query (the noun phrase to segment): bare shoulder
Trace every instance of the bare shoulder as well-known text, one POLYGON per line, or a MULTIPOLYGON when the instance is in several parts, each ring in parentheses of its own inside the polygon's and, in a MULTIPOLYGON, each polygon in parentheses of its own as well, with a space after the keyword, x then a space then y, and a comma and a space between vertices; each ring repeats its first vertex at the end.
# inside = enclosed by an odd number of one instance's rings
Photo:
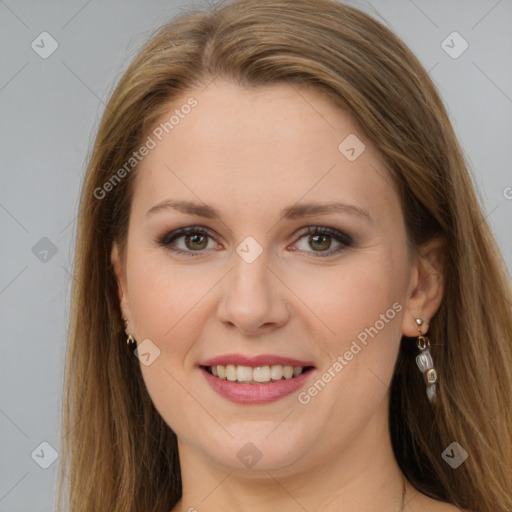
POLYGON ((410 500, 408 504, 409 508, 405 508, 406 511, 415 512, 472 512, 471 510, 465 509, 461 509, 451 504, 433 499, 427 496, 420 493, 418 493, 414 498, 410 500))
POLYGON ((419 507, 416 509, 412 509, 416 512, 473 512, 466 509, 461 509, 451 504, 435 500, 431 500, 431 503, 425 507, 419 507))
POLYGON ((461 509, 451 504, 435 501, 433 502, 437 504, 432 508, 431 507, 432 512, 472 512, 472 511, 465 509, 461 509))

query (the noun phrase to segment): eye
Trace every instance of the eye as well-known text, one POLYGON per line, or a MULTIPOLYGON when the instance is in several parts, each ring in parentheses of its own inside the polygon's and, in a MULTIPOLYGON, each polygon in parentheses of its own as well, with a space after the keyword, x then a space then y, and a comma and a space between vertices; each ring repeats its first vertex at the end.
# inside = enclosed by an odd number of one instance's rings
POLYGON ((158 240, 159 244, 174 252, 187 255, 188 256, 195 256, 207 249, 210 241, 211 235, 206 229, 199 226, 192 226, 190 227, 181 228, 165 235, 165 236, 158 240))
POLYGON ((292 251, 297 248, 302 251, 320 253, 318 256, 322 257, 329 256, 336 254, 348 247, 354 242, 350 236, 335 229, 327 227, 313 226, 309 226, 304 234, 300 237, 299 241, 307 238, 301 248, 296 242, 292 247, 292 251), (337 245, 338 243, 338 248, 331 249, 334 240, 337 245), (308 250, 308 247, 313 249, 313 251, 308 250))

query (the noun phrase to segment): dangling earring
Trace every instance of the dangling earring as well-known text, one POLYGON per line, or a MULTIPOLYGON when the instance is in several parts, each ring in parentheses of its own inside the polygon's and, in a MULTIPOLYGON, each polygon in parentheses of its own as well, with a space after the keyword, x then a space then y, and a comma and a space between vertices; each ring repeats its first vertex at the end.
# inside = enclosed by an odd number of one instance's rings
MULTIPOLYGON (((137 343, 136 342, 132 335, 130 333, 127 338, 127 344, 137 343)), ((127 322, 128 322, 127 318, 123 318, 124 327, 126 330, 127 326, 127 322)))
POLYGON ((430 343, 429 338, 421 334, 421 327, 424 322, 421 318, 416 318, 417 328, 420 335, 417 337, 417 346, 420 350, 420 354, 416 356, 416 363, 419 369, 423 374, 426 386, 426 393, 430 403, 435 404, 437 401, 436 389, 437 373, 434 367, 433 360, 430 351, 430 343))

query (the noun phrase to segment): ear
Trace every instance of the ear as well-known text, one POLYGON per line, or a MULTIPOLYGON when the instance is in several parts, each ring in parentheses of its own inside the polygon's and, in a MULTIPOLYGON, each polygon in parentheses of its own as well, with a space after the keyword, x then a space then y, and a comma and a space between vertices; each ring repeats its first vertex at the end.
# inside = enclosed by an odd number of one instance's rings
POLYGON ((124 267, 124 262, 121 256, 118 244, 114 242, 111 252, 111 261, 113 269, 118 285, 118 294, 120 307, 123 319, 127 318, 126 329, 127 335, 129 331, 128 326, 133 325, 132 322, 126 276, 126 270, 124 267))
POLYGON ((418 326, 415 319, 420 318, 425 322, 421 327, 421 333, 424 334, 428 331, 429 323, 439 308, 443 297, 443 272, 445 261, 445 242, 439 238, 431 241, 419 248, 414 258, 405 308, 405 313, 403 317, 402 330, 403 334, 408 337, 414 337, 419 335, 418 326))

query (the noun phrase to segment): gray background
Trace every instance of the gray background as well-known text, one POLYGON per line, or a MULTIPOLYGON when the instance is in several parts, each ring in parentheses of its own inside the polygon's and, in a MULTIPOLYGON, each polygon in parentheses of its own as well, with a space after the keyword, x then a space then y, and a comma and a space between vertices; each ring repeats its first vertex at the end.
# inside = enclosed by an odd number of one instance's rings
MULTIPOLYGON (((73 244, 79 188, 96 127, 110 91, 142 42, 159 26, 191 2, 165 1, 74 0, 65 2, 0 1, 0 42, 2 50, 0 92, 2 161, 0 191, 0 316, 1 341, 0 372, 0 512, 52 511, 54 502, 59 458, 45 470, 41 467, 52 462, 52 450, 41 442, 47 442, 59 453, 60 414, 73 244), (46 30, 58 43, 58 49, 45 60, 30 46, 34 40, 39 52, 50 50, 50 40, 37 37, 46 30)), ((350 2, 373 14, 400 35, 420 59, 439 88, 468 159, 487 218, 497 238, 510 272, 512 265, 512 244, 510 225, 512 213, 512 0, 451 0, 433 3, 426 0, 374 0, 350 2), (462 50, 463 41, 452 36, 443 42, 455 30, 470 44, 466 51, 456 58, 449 56, 462 50)))

